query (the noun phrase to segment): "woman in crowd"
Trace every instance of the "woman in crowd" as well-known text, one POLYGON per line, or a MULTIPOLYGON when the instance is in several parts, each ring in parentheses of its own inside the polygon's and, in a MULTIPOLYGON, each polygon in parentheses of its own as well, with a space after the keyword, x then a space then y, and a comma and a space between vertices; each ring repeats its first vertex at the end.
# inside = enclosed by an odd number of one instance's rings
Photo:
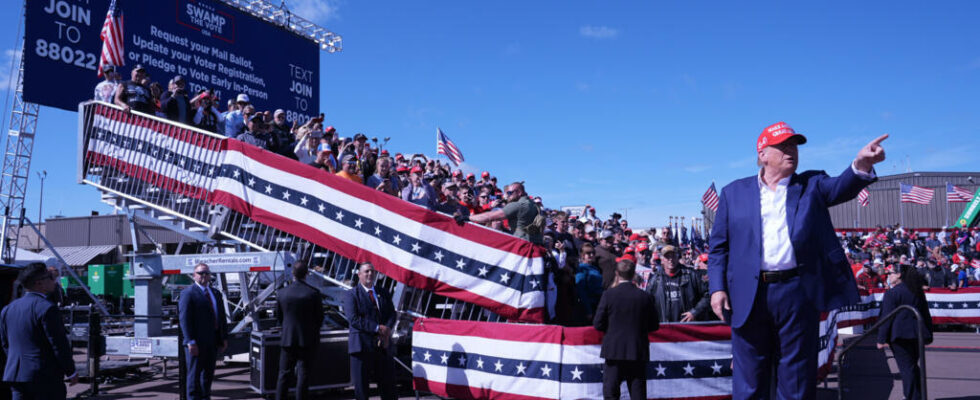
MULTIPOLYGON (((920 399, 920 379, 919 358, 924 354, 919 354, 918 341, 918 322, 910 310, 901 310, 898 315, 880 327, 877 347, 882 350, 886 344, 890 346, 898 367, 903 384, 903 392, 906 399, 920 399)), ((924 281, 914 267, 906 265, 889 265, 885 270, 887 274, 887 281, 890 288, 884 295, 881 306, 880 317, 886 316, 901 305, 911 305, 920 313, 924 323, 923 332, 925 344, 932 343, 932 320, 923 290, 924 281)))

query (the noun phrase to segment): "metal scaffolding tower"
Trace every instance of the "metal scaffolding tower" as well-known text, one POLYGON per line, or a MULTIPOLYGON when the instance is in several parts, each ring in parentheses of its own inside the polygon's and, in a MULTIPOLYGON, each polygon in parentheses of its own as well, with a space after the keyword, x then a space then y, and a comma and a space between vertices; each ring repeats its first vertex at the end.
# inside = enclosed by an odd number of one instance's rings
POLYGON ((13 105, 11 111, 2 167, 0 171, 0 204, 3 210, 3 229, 0 233, 2 244, 0 248, 0 258, 7 263, 12 262, 15 256, 20 234, 21 221, 30 170, 39 110, 39 105, 23 101, 23 59, 18 68, 16 90, 13 96, 13 105))

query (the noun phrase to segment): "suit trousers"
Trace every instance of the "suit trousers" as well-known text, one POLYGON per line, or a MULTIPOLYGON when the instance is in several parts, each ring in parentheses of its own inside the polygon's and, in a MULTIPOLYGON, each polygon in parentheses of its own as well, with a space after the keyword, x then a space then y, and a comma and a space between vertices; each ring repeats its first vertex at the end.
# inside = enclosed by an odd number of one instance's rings
POLYGON ((647 385, 646 368, 649 361, 621 360, 605 360, 603 375, 603 395, 605 400, 619 400, 621 396, 620 386, 623 381, 627 382, 631 400, 643 400, 647 399, 647 385))
POLYGON ((816 395, 818 337, 819 314, 814 306, 806 300, 799 276, 781 282, 767 283, 760 282, 752 308, 746 322, 741 327, 732 329, 733 371, 733 399, 751 399, 774 398, 770 394, 774 368, 776 368, 775 379, 776 399, 814 399, 816 395))
POLYGON ((211 387, 213 382, 215 370, 217 350, 203 346, 198 346, 198 356, 191 356, 189 349, 185 347, 187 366, 187 400, 209 400, 211 395, 211 387))
POLYGON ((920 356, 917 339, 896 339, 889 344, 895 359, 903 385, 903 392, 906 399, 911 400, 917 400, 922 398, 921 393, 919 359, 920 356))
POLYGON ((302 400, 309 397, 309 384, 308 380, 311 364, 316 352, 314 348, 304 347, 282 347, 279 360, 279 372, 276 391, 276 400, 283 400, 287 399, 289 389, 292 385, 292 380, 295 374, 296 382, 296 392, 295 399, 302 400))
POLYGON ((350 371, 354 386, 355 399, 360 400, 368 400, 370 392, 369 387, 372 375, 374 381, 378 383, 382 400, 396 400, 396 395, 394 381, 394 361, 390 355, 381 350, 376 351, 361 352, 350 354, 350 371))
POLYGON ((60 381, 55 381, 51 382, 45 381, 40 381, 36 382, 15 382, 9 383, 11 387, 12 400, 49 400, 66 399, 66 388, 64 383, 60 381))

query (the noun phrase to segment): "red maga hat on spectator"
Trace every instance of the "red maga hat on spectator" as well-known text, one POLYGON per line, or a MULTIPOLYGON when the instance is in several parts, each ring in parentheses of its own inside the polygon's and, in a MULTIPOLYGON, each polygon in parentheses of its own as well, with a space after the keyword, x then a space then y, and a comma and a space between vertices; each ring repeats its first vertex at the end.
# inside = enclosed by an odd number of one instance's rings
POLYGON ((405 166, 399 166, 396 168, 396 172, 400 173, 405 172, 409 172, 409 169, 405 166))
POLYGON ((423 173, 423 169, 419 166, 414 166, 411 170, 410 172, 413 173, 423 173))
POLYGON ((757 140, 757 151, 761 151, 761 149, 765 147, 779 144, 791 138, 798 137, 799 139, 798 144, 806 144, 806 138, 804 135, 796 133, 794 129, 784 122, 780 121, 765 128, 762 132, 757 140))
POLYGON ((332 126, 327 126, 324 130, 324 134, 334 134, 336 131, 336 129, 332 126))
POLYGON ((637 233, 634 233, 629 236, 629 241, 636 241, 640 240, 641 237, 642 236, 637 233))
POLYGON ((381 150, 380 154, 383 156, 387 156, 391 154, 387 151, 389 150, 381 150))
POLYGON ((627 246, 624 250, 624 254, 635 253, 635 251, 634 247, 630 246, 627 246))
POLYGON ((453 176, 460 176, 462 175, 462 171, 461 170, 457 170, 453 172, 453 176))
POLYGON ((616 259, 617 262, 628 260, 634 263, 636 262, 636 258, 631 254, 624 254, 623 256, 616 259))
POLYGON ((484 171, 481 173, 481 177, 486 178, 490 176, 489 172, 488 171, 484 171))
POLYGON ((699 255, 698 259, 702 262, 707 262, 708 260, 708 255, 707 253, 703 253, 699 255))
POLYGON ((467 179, 471 179, 471 178, 475 179, 475 177, 473 173, 468 173, 466 177, 467 179))
POLYGON ((646 243, 641 241, 636 247, 636 251, 641 253, 649 251, 649 247, 646 243))
POLYGON ((400 153, 396 153, 395 158, 397 160, 405 159, 404 158, 404 156, 400 153))

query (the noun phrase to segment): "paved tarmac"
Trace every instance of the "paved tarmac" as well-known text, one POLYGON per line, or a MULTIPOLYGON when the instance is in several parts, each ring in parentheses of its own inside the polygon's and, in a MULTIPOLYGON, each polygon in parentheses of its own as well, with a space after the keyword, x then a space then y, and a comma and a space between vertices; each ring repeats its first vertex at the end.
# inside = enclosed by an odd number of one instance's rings
MULTIPOLYGON (((980 399, 980 336, 975 332, 938 332, 935 336, 935 342, 927 348, 926 354, 929 398, 951 400, 980 399)), ((896 366, 890 351, 877 350, 874 345, 874 338, 869 338, 855 349, 844 369, 844 399, 868 400, 902 399, 901 383, 896 366)), ((176 363, 169 362, 166 369, 167 377, 163 376, 164 369, 161 360, 152 360, 137 373, 129 373, 101 384, 100 394, 91 399, 143 399, 148 400, 177 399, 176 363)), ((249 366, 245 363, 219 364, 213 395, 213 400, 236 399, 263 399, 249 387, 249 366)), ((835 370, 828 378, 826 386, 822 383, 818 388, 818 399, 836 399, 838 376, 835 370)), ((348 389, 318 393, 314 398, 332 400, 353 398, 352 390, 348 389)), ((69 387, 69 399, 88 389, 89 385, 83 383, 69 387)), ((402 390, 400 399, 415 399, 414 393, 408 388, 402 390)), ((842 335, 842 340, 846 342, 853 340, 853 336, 842 335)), ((439 399, 435 396, 424 395, 420 399, 439 399)))

